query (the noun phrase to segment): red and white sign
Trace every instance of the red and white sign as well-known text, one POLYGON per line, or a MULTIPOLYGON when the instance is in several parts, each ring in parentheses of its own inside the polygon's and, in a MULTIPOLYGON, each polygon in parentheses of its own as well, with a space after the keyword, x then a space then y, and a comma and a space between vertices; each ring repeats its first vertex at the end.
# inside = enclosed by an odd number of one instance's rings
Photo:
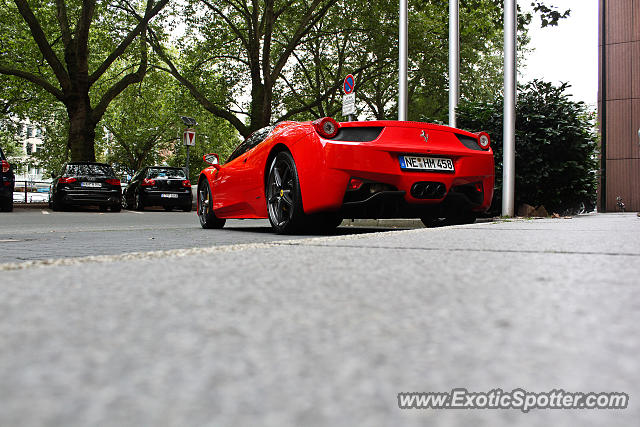
POLYGON ((183 134, 183 142, 185 146, 195 146, 195 141, 196 133, 194 129, 186 129, 183 134))

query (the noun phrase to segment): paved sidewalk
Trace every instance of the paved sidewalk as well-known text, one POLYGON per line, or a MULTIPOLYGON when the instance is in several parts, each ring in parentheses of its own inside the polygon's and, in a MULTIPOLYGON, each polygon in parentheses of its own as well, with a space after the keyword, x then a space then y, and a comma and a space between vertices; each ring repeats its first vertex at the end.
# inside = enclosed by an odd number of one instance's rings
POLYGON ((195 425, 230 426, 385 426, 462 425, 485 426, 632 426, 640 419, 640 363, 640 336, 640 219, 635 213, 586 215, 570 219, 525 220, 379 233, 65 260, 45 266, 42 262, 0 265, 0 425, 130 426, 195 425), (523 388, 528 391, 625 392, 631 396, 626 410, 534 410, 526 414, 513 410, 399 410, 397 392, 449 391, 459 386, 474 391, 523 388))

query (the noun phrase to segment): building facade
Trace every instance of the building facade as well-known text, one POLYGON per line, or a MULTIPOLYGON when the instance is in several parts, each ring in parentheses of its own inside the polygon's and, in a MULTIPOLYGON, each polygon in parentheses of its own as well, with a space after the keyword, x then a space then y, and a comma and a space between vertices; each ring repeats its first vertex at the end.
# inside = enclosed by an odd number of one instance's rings
POLYGON ((43 176, 44 170, 32 155, 40 151, 43 141, 43 130, 38 126, 28 121, 18 123, 17 127, 18 145, 22 147, 22 157, 21 162, 24 166, 16 175, 16 182, 26 181, 30 182, 51 181, 51 177, 43 176))
POLYGON ((601 177, 598 206, 600 211, 613 212, 622 210, 617 198, 625 205, 627 211, 640 211, 640 0, 599 0, 600 27, 599 32, 599 81, 598 110, 600 122, 601 148, 601 177))

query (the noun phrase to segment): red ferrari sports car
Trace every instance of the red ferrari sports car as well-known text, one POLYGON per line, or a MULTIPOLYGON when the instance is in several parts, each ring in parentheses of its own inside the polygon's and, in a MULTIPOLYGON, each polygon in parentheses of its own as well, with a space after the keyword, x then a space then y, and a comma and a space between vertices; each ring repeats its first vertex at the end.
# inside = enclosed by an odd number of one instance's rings
POLYGON ((212 166, 201 171, 198 184, 197 210, 202 228, 222 228, 227 218, 268 218, 276 233, 289 233, 312 227, 327 231, 338 226, 343 218, 420 218, 428 226, 440 221, 457 224, 474 222, 478 214, 486 211, 491 204, 494 187, 494 161, 488 134, 483 132, 473 133, 441 125, 401 121, 374 121, 338 123, 329 117, 310 122, 284 122, 257 130, 239 145, 223 166, 215 153, 205 155, 204 160, 212 166))

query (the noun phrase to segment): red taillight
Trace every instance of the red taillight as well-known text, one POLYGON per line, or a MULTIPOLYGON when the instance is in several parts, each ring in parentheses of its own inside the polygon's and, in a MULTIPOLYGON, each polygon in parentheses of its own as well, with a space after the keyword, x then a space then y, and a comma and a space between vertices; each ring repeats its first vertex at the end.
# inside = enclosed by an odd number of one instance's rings
POLYGON ((326 138, 332 138, 336 136, 338 132, 339 128, 339 124, 333 119, 329 117, 323 117, 325 118, 318 119, 312 122, 313 126, 321 137, 326 138))
POLYGON ((106 179, 106 183, 116 186, 120 186, 121 184, 120 180, 118 179, 106 179))
POLYGON ((146 178, 141 182, 141 186, 154 186, 156 185, 156 181, 153 179, 146 178))
POLYGON ((357 190, 362 187, 364 181, 358 178, 351 178, 348 184, 348 190, 355 191, 353 190, 357 190))
POLYGON ((487 150, 489 149, 490 145, 490 140, 489 135, 485 132, 480 132, 478 135, 478 144, 482 149, 487 150))
POLYGON ((10 168, 10 164, 5 160, 3 160, 1 161, 2 167, 2 172, 4 173, 8 172, 10 168))
POLYGON ((76 178, 70 177, 60 177, 58 181, 58 183, 64 184, 69 183, 76 182, 77 180, 76 178))
POLYGON ((190 180, 183 180, 182 182, 182 186, 185 187, 191 187, 191 185, 190 180))

